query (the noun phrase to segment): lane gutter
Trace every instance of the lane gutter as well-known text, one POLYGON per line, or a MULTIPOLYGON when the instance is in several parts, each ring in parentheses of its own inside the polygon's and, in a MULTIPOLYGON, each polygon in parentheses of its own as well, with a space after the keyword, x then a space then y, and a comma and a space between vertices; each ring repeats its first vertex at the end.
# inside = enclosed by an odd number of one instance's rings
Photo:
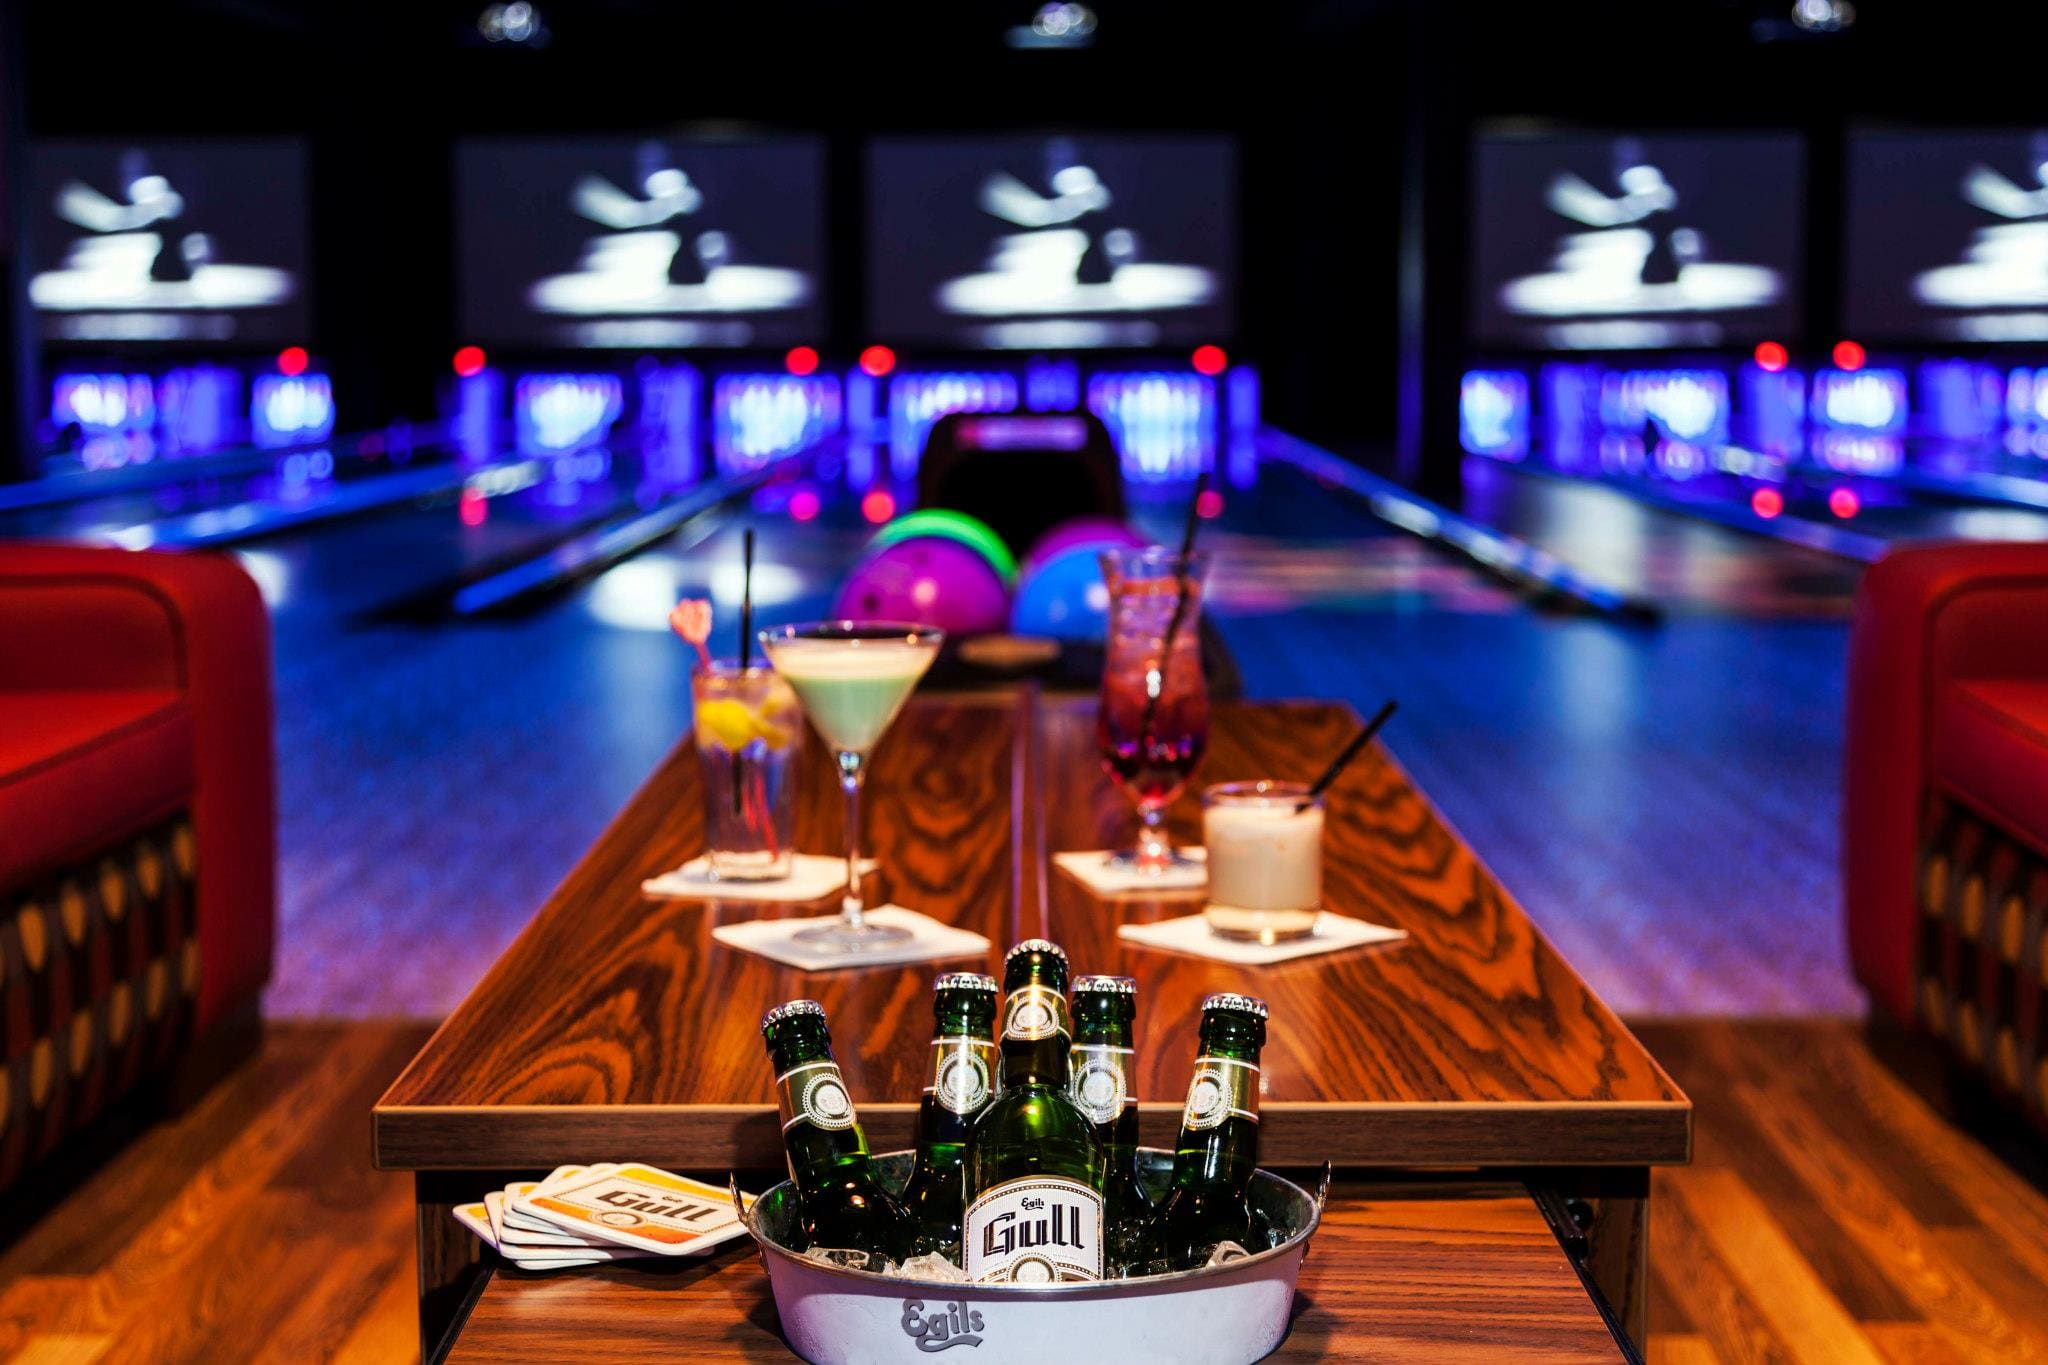
POLYGON ((1259 433, 1258 454, 1263 461, 1287 465, 1363 501, 1376 517, 1421 539, 1445 547, 1542 604, 1562 603, 1578 609, 1642 623, 1661 621, 1663 610, 1657 602, 1597 581, 1529 543, 1417 495, 1401 485, 1286 432, 1267 427, 1259 433))

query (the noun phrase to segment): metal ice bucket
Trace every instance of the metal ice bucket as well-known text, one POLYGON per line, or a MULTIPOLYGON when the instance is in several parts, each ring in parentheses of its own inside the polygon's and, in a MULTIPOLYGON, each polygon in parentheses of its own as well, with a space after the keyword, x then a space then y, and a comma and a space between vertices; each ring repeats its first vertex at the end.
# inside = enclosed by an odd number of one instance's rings
MULTIPOLYGON (((814 1365, 865 1365, 916 1361, 961 1347, 960 1365, 1045 1365, 1046 1361, 1174 1362, 1178 1365, 1248 1365, 1270 1353, 1287 1334, 1297 1275, 1327 1193, 1328 1170, 1316 1195, 1263 1169, 1254 1174, 1250 1200, 1275 1233, 1275 1246, 1254 1255, 1213 1267, 1095 1284, 1041 1285, 972 1285, 913 1281, 813 1262, 785 1247, 795 1214, 794 1187, 786 1180, 763 1195, 743 1218, 754 1236, 770 1279, 783 1334, 795 1352, 814 1365)), ((1170 1152, 1141 1148, 1138 1165, 1149 1191, 1163 1191, 1174 1158, 1170 1152)), ((899 1189, 910 1173, 914 1154, 899 1151, 875 1159, 890 1187, 899 1189)))

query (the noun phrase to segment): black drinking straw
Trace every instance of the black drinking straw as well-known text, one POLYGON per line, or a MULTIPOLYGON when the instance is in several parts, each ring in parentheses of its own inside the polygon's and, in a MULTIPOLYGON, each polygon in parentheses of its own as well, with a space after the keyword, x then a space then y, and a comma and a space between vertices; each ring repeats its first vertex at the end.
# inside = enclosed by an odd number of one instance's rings
MULTIPOLYGON (((740 616, 739 668, 742 685, 751 661, 752 634, 751 623, 751 575, 754 551, 754 529, 748 526, 743 533, 743 577, 740 616)), ((743 810, 744 802, 742 764, 735 762, 732 767, 732 789, 733 809, 736 814, 743 810)))
POLYGON ((753 527, 747 527, 743 535, 743 573, 742 596, 739 632, 740 636, 739 659, 740 667, 743 673, 750 665, 753 636, 751 625, 751 574, 754 555, 755 534, 753 527))
POLYGON ((1297 814, 1306 811, 1315 800, 1323 795, 1345 768, 1378 732, 1397 710, 1397 702, 1389 698, 1367 724, 1357 733, 1310 787, 1306 798, 1298 802, 1295 808, 1297 814))
POLYGON ((1157 691, 1148 691, 1146 710, 1140 732, 1140 742, 1149 745, 1152 741, 1157 707, 1165 689, 1165 677, 1177 635, 1185 616, 1189 586, 1188 571, 1198 526, 1201 502, 1208 485, 1209 471, 1203 470, 1198 475, 1193 496, 1188 508, 1176 564, 1177 587, 1174 611, 1164 636, 1159 669, 1159 686, 1157 691))

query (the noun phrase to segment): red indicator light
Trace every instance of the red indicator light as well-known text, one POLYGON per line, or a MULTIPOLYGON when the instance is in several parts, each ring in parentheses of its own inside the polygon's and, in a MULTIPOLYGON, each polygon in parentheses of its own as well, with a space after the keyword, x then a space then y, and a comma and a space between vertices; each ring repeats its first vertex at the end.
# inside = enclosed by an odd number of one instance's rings
POLYGON ((1846 371, 1855 371, 1860 369, 1866 361, 1866 351, 1862 345, 1854 341, 1845 339, 1836 343, 1832 350, 1832 357, 1835 365, 1840 369, 1846 371))
POLYGON ((886 522, 896 514, 896 501, 887 490, 876 489, 866 493, 861 502, 861 513, 868 522, 878 524, 886 522))
POLYGON ((1211 344, 1204 344, 1195 348, 1191 356, 1191 364, 1198 373, 1208 376, 1221 374, 1228 364, 1228 355, 1222 347, 1211 344))
POLYGON ((470 527, 482 526, 487 516, 487 501, 484 494, 474 489, 465 489, 458 499, 458 515, 463 525, 470 527))
POLYGON ((889 347, 881 345, 871 345, 862 350, 858 361, 860 369, 871 376, 880 377, 889 374, 896 367, 897 357, 889 347))
POLYGON ((1754 360, 1757 366, 1767 372, 1777 373, 1784 370, 1789 362, 1789 353, 1785 346, 1774 341, 1765 341, 1757 345, 1754 352, 1754 360))
POLYGON ((305 372, 309 364, 309 355, 305 347, 291 346, 280 351, 276 359, 276 368, 282 374, 288 377, 298 376, 305 372))
POLYGON ((1205 489, 1197 499, 1196 508, 1199 518, 1212 519, 1219 516, 1224 509, 1224 500, 1221 494, 1213 489, 1205 489))
POLYGON ((1854 517, 1860 509, 1860 498, 1851 488, 1839 487, 1831 491, 1828 497, 1828 505, 1831 512, 1838 518, 1846 520, 1854 517))
POLYGON ((808 346, 798 346, 790 349, 785 355, 785 367, 790 374, 801 377, 810 375, 816 372, 820 363, 819 353, 813 348, 808 346))
POLYGON ((1754 492, 1750 501, 1753 512, 1758 516, 1765 519, 1775 518, 1783 512, 1784 502, 1782 494, 1774 488, 1764 486, 1754 492))
POLYGON ((486 356, 484 350, 480 346, 468 345, 460 348, 453 354, 452 365, 455 373, 461 377, 471 377, 479 373, 486 367, 486 356))
POLYGON ((819 496, 813 491, 807 489, 798 491, 790 497, 788 508, 793 519, 799 522, 808 522, 814 520, 819 514, 821 507, 819 496))

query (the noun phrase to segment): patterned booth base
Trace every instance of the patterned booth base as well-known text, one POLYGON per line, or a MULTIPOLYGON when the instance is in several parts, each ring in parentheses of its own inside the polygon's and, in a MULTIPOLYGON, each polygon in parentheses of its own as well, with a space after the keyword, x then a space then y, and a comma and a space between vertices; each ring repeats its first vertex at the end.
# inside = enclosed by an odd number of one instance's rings
POLYGON ((1993 1091, 2019 1107, 2036 1127, 2048 1132, 2048 915, 2048 859, 1950 797, 1935 796, 1927 813, 1921 850, 1916 973, 1920 1025, 1945 1042, 1949 1053, 1989 1083, 1993 1091))
POLYGON ((189 819, 181 815, 131 839, 87 864, 72 866, 0 900, 0 1190, 146 1077, 163 1073, 190 1036, 201 963, 194 922, 195 844, 189 819))

